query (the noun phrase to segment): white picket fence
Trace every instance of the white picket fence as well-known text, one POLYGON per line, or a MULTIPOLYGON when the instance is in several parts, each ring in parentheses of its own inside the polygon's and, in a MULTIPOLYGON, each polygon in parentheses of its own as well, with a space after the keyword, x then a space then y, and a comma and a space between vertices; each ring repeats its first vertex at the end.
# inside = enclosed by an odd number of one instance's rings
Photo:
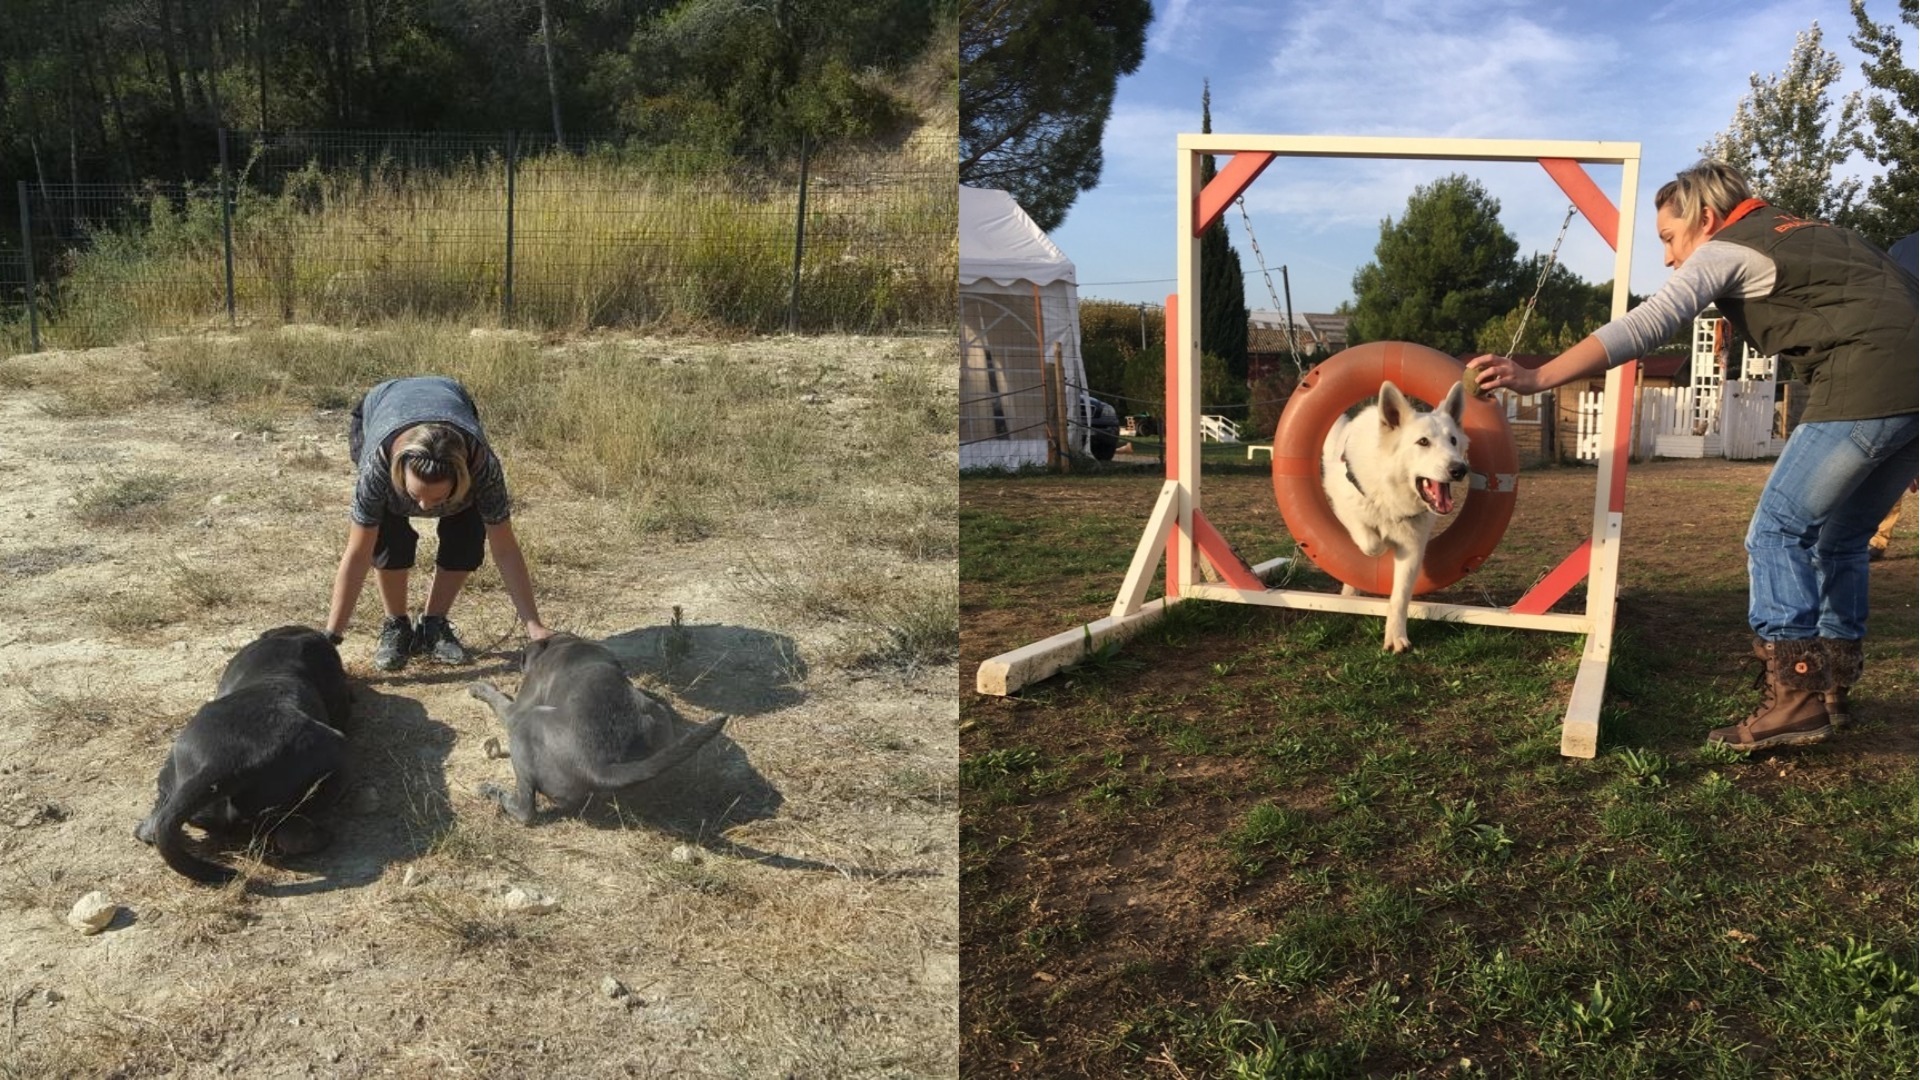
MULTIPOLYGON (((1769 380, 1731 380, 1722 385, 1720 396, 1703 412, 1697 408, 1695 387, 1644 388, 1632 439, 1632 452, 1639 457, 1649 457, 1755 459, 1779 455, 1783 442, 1772 435, 1774 422, 1773 382, 1769 380)), ((1602 394, 1588 391, 1579 396, 1575 456, 1582 461, 1598 462, 1603 432, 1602 394)))
POLYGON ((1238 443, 1240 439, 1236 423, 1223 416, 1205 413, 1201 418, 1201 428, 1203 439, 1223 443, 1238 443))

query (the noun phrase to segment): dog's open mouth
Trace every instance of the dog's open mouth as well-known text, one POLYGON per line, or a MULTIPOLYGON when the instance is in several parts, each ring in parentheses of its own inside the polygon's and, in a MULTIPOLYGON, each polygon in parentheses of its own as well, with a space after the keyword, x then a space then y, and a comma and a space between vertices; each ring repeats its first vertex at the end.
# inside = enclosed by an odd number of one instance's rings
POLYGON ((1456 509, 1449 482, 1425 478, 1420 478, 1416 483, 1421 498, 1435 513, 1442 515, 1449 515, 1456 509))

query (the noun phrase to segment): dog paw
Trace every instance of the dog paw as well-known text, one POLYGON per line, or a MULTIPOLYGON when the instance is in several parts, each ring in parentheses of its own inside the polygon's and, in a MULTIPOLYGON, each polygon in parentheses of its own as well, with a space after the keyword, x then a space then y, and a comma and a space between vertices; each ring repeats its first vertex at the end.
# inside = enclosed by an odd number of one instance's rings
POLYGON ((1402 653, 1411 649, 1411 640, 1403 636, 1399 637, 1388 636, 1385 640, 1383 646, 1384 650, 1396 654, 1402 653))

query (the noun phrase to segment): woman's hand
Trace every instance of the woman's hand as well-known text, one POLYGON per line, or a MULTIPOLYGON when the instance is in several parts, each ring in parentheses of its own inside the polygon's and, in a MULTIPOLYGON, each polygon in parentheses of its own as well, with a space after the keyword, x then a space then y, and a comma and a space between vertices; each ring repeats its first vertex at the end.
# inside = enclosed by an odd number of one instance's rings
POLYGON ((1522 367, 1510 358, 1484 354, 1467 362, 1467 366, 1475 371, 1478 377, 1478 385, 1482 393, 1494 389, 1506 389, 1516 394, 1525 395, 1539 392, 1538 377, 1536 372, 1522 367))

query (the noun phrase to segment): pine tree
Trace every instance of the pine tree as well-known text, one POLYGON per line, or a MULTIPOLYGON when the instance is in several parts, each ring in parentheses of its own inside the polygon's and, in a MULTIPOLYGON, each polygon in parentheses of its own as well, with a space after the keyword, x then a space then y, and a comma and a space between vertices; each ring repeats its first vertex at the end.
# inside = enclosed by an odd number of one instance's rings
POLYGON ((1400 222, 1383 221, 1374 261, 1355 272, 1349 343, 1401 339, 1457 355, 1472 349, 1478 331, 1525 298, 1517 284, 1515 257, 1519 246, 1498 221, 1499 203, 1477 182, 1457 173, 1415 190, 1400 222))
MULTIPOLYGON (((1232 402, 1208 400, 1207 404, 1237 404, 1244 402, 1248 371, 1247 353, 1249 312, 1245 302, 1243 269, 1237 252, 1230 245, 1224 215, 1206 228, 1201 237, 1200 281, 1202 306, 1199 313, 1203 351, 1221 358, 1232 388, 1239 392, 1232 402)), ((1203 102, 1202 133, 1211 133, 1210 86, 1203 81, 1203 102)), ((1213 179, 1216 171, 1211 156, 1202 156, 1202 187, 1213 179)))

